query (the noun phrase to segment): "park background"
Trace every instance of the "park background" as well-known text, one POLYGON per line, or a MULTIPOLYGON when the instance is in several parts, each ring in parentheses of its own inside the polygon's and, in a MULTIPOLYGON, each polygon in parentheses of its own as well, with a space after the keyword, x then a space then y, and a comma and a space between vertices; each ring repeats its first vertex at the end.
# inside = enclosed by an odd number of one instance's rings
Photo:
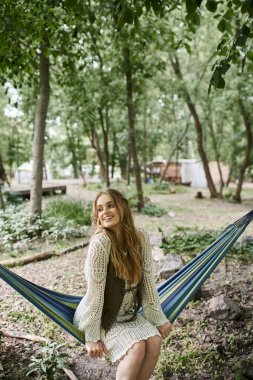
MULTIPOLYGON (((120 189, 129 200, 137 223, 146 228, 150 234, 157 282, 161 281, 161 272, 168 254, 177 255, 184 264, 211 243, 225 227, 252 209, 253 199, 252 100, 252 28, 253 6, 250 0, 223 1, 173 0, 119 1, 21 1, 3 0, 0 6, 0 110, 0 263, 7 265, 26 278, 41 285, 67 293, 84 294, 83 263, 87 249, 81 249, 91 234, 91 202, 98 191, 109 186, 120 189), (42 258, 49 257, 47 261, 38 261, 38 254, 42 258)), ((252 226, 206 283, 208 289, 185 310, 176 322, 176 329, 164 344, 163 350, 154 379, 253 379, 252 348, 252 279, 253 267, 252 226), (222 294, 237 303, 242 311, 231 321, 228 313, 222 320, 209 315, 208 299, 222 294)), ((1 310, 0 377, 8 379, 24 379, 32 362, 36 371, 29 378, 38 378, 40 370, 45 379, 76 376, 79 380, 113 378, 115 369, 105 361, 91 361, 86 357, 84 348, 18 296, 1 281, 1 310), (71 373, 60 369, 53 375, 54 368, 63 366, 65 352, 71 373), (41 350, 43 338, 56 343, 41 350), (21 339, 21 333, 30 333, 29 339, 21 339)))

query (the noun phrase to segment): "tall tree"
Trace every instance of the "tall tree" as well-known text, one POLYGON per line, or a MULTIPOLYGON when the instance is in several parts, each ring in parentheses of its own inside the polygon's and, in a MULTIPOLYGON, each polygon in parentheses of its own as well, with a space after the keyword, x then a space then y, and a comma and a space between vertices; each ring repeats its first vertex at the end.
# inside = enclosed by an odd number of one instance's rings
MULTIPOLYGON (((206 177, 208 187, 210 192, 210 196, 213 198, 219 197, 221 195, 217 191, 214 184, 208 164, 208 159, 207 159, 203 144, 203 130, 201 122, 195 105, 192 100, 187 88, 185 84, 182 86, 184 87, 185 99, 188 108, 193 118, 197 136, 197 141, 198 151, 202 162, 206 177)), ((180 66, 179 60, 176 54, 170 54, 170 61, 176 76, 183 82, 183 78, 180 66)))
POLYGON ((42 185, 44 153, 44 141, 47 112, 49 101, 50 92, 49 77, 49 56, 56 61, 58 57, 67 53, 67 44, 69 37, 65 30, 67 25, 72 26, 74 19, 71 4, 54 2, 48 0, 43 2, 37 1, 31 2, 27 0, 10 1, 4 0, 1 5, 0 12, 2 21, 1 28, 5 38, 1 38, 0 56, 1 60, 0 71, 2 81, 11 80, 16 87, 20 87, 24 84, 35 85, 38 89, 38 95, 34 102, 36 105, 36 112, 34 128, 33 153, 33 166, 31 196, 31 222, 41 215, 42 206, 42 185))
POLYGON ((49 44, 48 37, 45 35, 43 43, 40 48, 40 60, 39 71, 40 81, 39 88, 40 88, 36 111, 34 131, 33 148, 33 162, 32 175, 31 198, 31 223, 39 216, 41 216, 42 206, 42 186, 43 174, 44 152, 44 143, 47 113, 48 109, 50 92, 49 75, 49 59, 46 53, 49 48, 49 44))
POLYGON ((246 170, 249 165, 250 161, 253 144, 252 127, 252 118, 250 113, 245 106, 244 102, 241 96, 238 100, 239 106, 239 108, 242 116, 245 129, 246 139, 247 143, 246 144, 245 156, 244 157, 243 162, 240 168, 238 182, 236 190, 233 199, 237 201, 237 202, 241 202, 241 193, 243 181, 245 173, 246 170))

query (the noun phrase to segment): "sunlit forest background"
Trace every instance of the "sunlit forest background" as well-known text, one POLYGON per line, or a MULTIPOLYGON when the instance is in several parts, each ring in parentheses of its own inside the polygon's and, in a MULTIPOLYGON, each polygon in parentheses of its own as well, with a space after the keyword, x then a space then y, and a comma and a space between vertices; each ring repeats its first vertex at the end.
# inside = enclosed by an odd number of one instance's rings
MULTIPOLYGON (((118 188, 128 198, 137 222, 147 228, 151 236, 157 282, 164 280, 159 274, 164 264, 164 257, 169 254, 181 256, 183 265, 211 243, 225 227, 253 209, 253 114, 252 110, 253 96, 253 2, 249 0, 129 0, 91 1, 73 0, 15 0, 2 0, 0 6, 0 263, 12 268, 21 275, 39 284, 65 292, 84 293, 83 250, 91 233, 91 203, 98 191, 107 187, 118 188)), ((250 233, 238 243, 208 285, 212 291, 210 297, 224 294, 240 304, 242 310, 233 321, 227 314, 226 319, 210 319, 200 300, 196 298, 177 323, 177 329, 166 343, 154 379, 253 379, 252 338, 252 309, 253 237, 250 233)), ((29 377, 44 379, 72 378, 85 379, 114 379, 115 368, 104 361, 96 364, 84 356, 84 348, 60 330, 1 282, 0 377, 13 380, 24 379, 34 350, 37 356, 32 360, 34 371, 29 377), (34 339, 25 341, 9 334, 14 330, 30 332, 34 339), (63 373, 64 353, 68 356, 70 370, 63 373), (41 337, 51 341, 41 354, 41 337)))

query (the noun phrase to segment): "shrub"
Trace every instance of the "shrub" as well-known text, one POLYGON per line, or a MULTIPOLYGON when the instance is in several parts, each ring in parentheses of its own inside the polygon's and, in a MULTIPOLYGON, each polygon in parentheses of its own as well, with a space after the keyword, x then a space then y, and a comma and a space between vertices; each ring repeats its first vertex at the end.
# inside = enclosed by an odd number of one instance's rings
POLYGON ((157 216, 159 217, 164 215, 167 214, 167 211, 164 209, 160 207, 155 204, 151 203, 147 203, 141 211, 142 214, 150 216, 157 216))
MULTIPOLYGON (((186 228, 178 228, 178 232, 168 237, 163 236, 163 242, 162 246, 167 254, 171 252, 178 254, 183 253, 189 253, 193 254, 200 253, 203 249, 208 247, 217 237, 217 232, 205 230, 201 231, 190 231, 186 228)), ((162 233, 161 229, 160 230, 162 233)))
POLYGON ((65 199, 60 198, 52 200, 48 203, 45 209, 44 214, 45 217, 61 218, 65 220, 70 220, 74 221, 78 225, 91 225, 91 210, 92 206, 91 202, 83 203, 83 202, 70 199, 65 199))
MULTIPOLYGON (((184 227, 177 227, 177 232, 168 237, 165 237, 163 232, 159 227, 159 230, 162 234, 163 240, 162 247, 165 253, 170 253, 181 254, 185 253, 189 255, 188 259, 204 250, 216 240, 218 236, 219 232, 211 230, 194 231, 184 227)), ((243 242, 245 243, 236 242, 230 250, 228 257, 232 254, 235 258, 244 263, 253 262, 253 246, 252 242, 243 242)))
MULTIPOLYGON (((52 240, 63 239, 74 237, 81 237, 86 235, 87 229, 87 224, 90 223, 90 210, 89 205, 82 207, 82 219, 81 216, 80 208, 74 208, 74 202, 69 204, 69 208, 73 207, 74 211, 61 208, 61 213, 54 213, 54 216, 49 216, 50 212, 45 211, 41 219, 37 219, 31 226, 29 222, 30 216, 28 208, 23 205, 16 206, 12 205, 8 206, 4 211, 0 209, 0 249, 10 249, 19 250, 30 241, 35 239, 39 236, 52 240), (75 212, 79 214, 74 220, 75 212), (82 223, 77 223, 82 221, 82 223)), ((55 207, 51 208, 55 211, 55 207)))
POLYGON ((60 353, 59 349, 65 345, 61 344, 57 344, 55 341, 50 343, 46 343, 40 351, 41 357, 37 358, 34 356, 31 357, 31 362, 32 362, 29 366, 31 369, 27 372, 26 377, 35 372, 37 375, 38 380, 55 380, 55 375, 59 369, 69 368, 66 362, 66 354, 60 353))

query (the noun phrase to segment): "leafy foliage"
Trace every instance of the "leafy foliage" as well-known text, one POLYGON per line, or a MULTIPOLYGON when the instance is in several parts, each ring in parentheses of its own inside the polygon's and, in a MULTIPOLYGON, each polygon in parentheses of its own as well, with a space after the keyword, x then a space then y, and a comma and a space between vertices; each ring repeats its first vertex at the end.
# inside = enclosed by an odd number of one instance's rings
POLYGON ((157 216, 159 217, 165 215, 167 212, 164 208, 160 207, 153 203, 149 203, 144 206, 144 207, 141 211, 141 213, 150 216, 157 216))
POLYGON ((71 199, 63 198, 58 198, 49 202, 46 207, 45 212, 45 217, 53 218, 57 218, 66 220, 73 221, 78 225, 87 225, 85 226, 91 225, 91 217, 92 203, 88 202, 84 204, 83 202, 71 199))
MULTIPOLYGON (((165 254, 169 253, 173 253, 183 255, 185 254, 190 256, 186 258, 189 259, 199 253, 213 243, 216 239, 219 233, 218 231, 208 230, 194 231, 189 228, 185 227, 177 227, 177 232, 168 237, 164 236, 163 232, 159 227, 159 231, 162 233, 163 239, 162 248, 164 248, 165 254)), ((232 248, 229 255, 233 255, 233 257, 242 262, 253 262, 253 245, 252 241, 240 243, 242 242, 236 242, 232 248)))
MULTIPOLYGON (((82 219, 80 216, 81 214, 79 210, 76 221, 71 211, 67 212, 69 206, 74 207, 75 202, 71 202, 71 204, 65 208, 61 206, 60 212, 55 212, 55 206, 52 212, 55 216, 50 216, 50 206, 48 211, 49 215, 45 215, 41 219, 37 219, 35 223, 31 225, 29 222, 30 218, 29 210, 23 205, 16 206, 14 205, 8 206, 5 211, 0 210, 0 246, 1 250, 11 249, 18 250, 20 249, 32 240, 36 239, 39 235, 43 238, 51 240, 64 239, 72 237, 80 237, 85 236, 87 229, 87 223, 90 223, 90 210, 89 206, 82 210, 82 219)), ((75 210, 80 209, 80 202, 75 210)))
POLYGON ((69 368, 66 361, 66 354, 60 352, 60 348, 62 348, 65 344, 58 344, 55 342, 50 343, 46 343, 40 351, 42 357, 38 358, 32 355, 31 362, 32 362, 29 366, 31 369, 27 372, 26 377, 35 372, 38 380, 51 380, 55 379, 55 375, 59 369, 69 368))
POLYGON ((164 249, 165 253, 171 253, 171 252, 180 254, 185 253, 195 254, 200 252, 203 248, 208 246, 214 241, 217 236, 217 232, 213 231, 205 231, 207 230, 199 231, 191 231, 187 228, 178 227, 178 231, 174 234, 169 237, 163 237, 163 241, 162 246, 164 249))
MULTIPOLYGON (((172 333, 169 338, 165 343, 167 349, 162 350, 156 372, 158 374, 162 373, 163 379, 166 379, 176 375, 182 378, 187 375, 191 378, 202 378, 203 373, 207 373, 213 379, 227 378, 225 373, 226 366, 230 366, 230 370, 233 374, 235 379, 244 379, 244 371, 246 366, 252 362, 252 355, 242 359, 240 357, 242 350, 247 351, 247 344, 250 344, 249 339, 249 332, 233 331, 232 335, 227 330, 224 334, 223 346, 216 343, 208 346, 200 342, 198 339, 203 329, 208 336, 208 327, 206 328, 205 323, 211 323, 207 320, 205 321, 195 322, 193 325, 190 321, 188 327, 181 327, 176 333, 172 333), (239 357, 237 361, 235 356, 239 357), (222 377, 219 376, 222 372, 222 377), (175 351, 175 345, 177 348, 175 351)), ((216 333, 220 329, 227 329, 223 326, 216 326, 216 333)), ((156 379, 161 378, 159 375, 156 379)))

